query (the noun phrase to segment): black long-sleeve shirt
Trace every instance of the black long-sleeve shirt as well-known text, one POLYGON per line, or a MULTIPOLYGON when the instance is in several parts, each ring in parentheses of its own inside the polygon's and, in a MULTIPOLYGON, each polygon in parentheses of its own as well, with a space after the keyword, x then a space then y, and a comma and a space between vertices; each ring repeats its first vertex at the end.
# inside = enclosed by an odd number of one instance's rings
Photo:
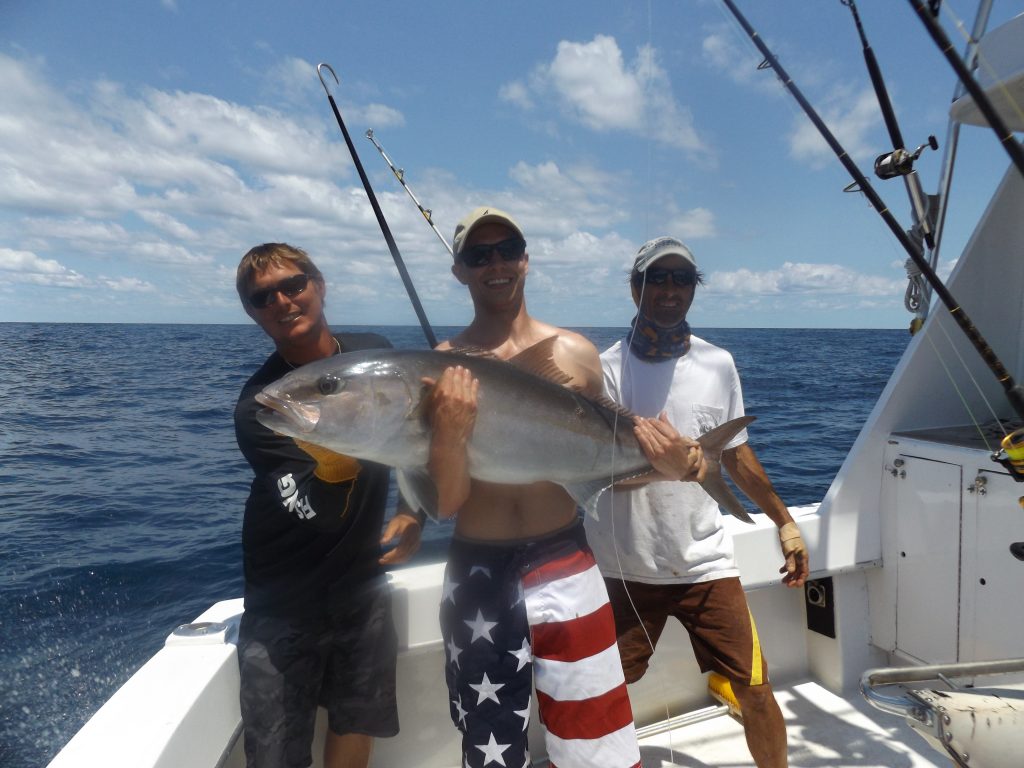
MULTIPOLYGON (((243 387, 234 414, 237 444, 255 472, 245 509, 242 540, 245 582, 244 599, 246 611, 297 618, 324 614, 343 601, 351 588, 382 573, 380 540, 391 472, 387 466, 363 461, 355 479, 332 484, 315 477, 316 462, 288 437, 277 435, 259 423, 255 417, 261 406, 254 397, 263 387, 285 375, 291 368, 276 351, 243 387)), ((392 346, 382 335, 365 334, 336 334, 343 352, 392 346)))

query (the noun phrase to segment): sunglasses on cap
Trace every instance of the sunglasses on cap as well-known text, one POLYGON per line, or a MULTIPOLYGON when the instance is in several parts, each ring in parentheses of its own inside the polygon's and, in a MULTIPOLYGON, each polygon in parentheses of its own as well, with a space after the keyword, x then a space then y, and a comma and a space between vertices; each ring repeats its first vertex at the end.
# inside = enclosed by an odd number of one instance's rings
POLYGON ((274 305, 277 301, 277 294, 281 293, 288 298, 293 298, 303 293, 308 286, 310 275, 301 273, 283 279, 270 287, 251 293, 248 298, 249 303, 253 308, 262 309, 274 305))
POLYGON ((479 268, 489 265, 492 259, 492 254, 495 250, 504 262, 512 262, 521 260, 525 254, 526 243, 524 239, 514 237, 495 243, 478 244, 464 248, 458 257, 467 266, 471 268, 479 268))
POLYGON ((644 284, 646 278, 647 283, 660 286, 666 284, 669 279, 678 287, 687 287, 695 285, 697 281, 697 276, 695 271, 691 269, 676 269, 672 270, 660 268, 649 268, 644 272, 638 272, 634 274, 633 280, 635 285, 639 287, 644 284))

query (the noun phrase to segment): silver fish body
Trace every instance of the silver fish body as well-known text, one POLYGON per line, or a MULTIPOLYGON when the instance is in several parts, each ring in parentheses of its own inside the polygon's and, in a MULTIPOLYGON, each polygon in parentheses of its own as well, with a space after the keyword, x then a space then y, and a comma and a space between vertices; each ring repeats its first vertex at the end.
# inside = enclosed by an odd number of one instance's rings
MULTIPOLYGON (((409 504, 435 514, 436 496, 426 470, 430 436, 422 405, 428 390, 422 378, 438 379, 446 367, 462 364, 479 380, 477 417, 468 451, 470 477, 492 483, 523 484, 546 481, 562 484, 578 503, 593 511, 598 495, 614 482, 645 473, 651 469, 633 433, 631 417, 507 361, 448 352, 382 349, 345 353, 304 365, 264 388, 256 399, 265 407, 256 417, 266 428, 351 456, 396 467, 400 487, 409 504)), ((724 505, 732 513, 750 520, 717 471, 721 447, 753 419, 748 417, 730 422, 700 438, 710 468, 704 486, 718 501, 723 489, 732 502, 724 505)))

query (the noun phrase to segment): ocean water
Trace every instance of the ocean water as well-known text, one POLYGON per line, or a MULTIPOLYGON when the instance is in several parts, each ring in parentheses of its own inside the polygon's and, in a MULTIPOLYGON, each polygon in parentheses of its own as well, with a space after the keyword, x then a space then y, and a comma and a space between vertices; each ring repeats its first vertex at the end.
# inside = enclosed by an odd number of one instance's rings
MULTIPOLYGON (((0 766, 27 768, 45 765, 103 702, 158 649, 175 626, 193 619, 215 601, 241 596, 240 529, 250 473, 233 440, 232 411, 240 387, 272 349, 256 326, 33 324, 0 324, 0 670, 0 766)), ((791 505, 820 501, 909 339, 905 331, 858 330, 695 329, 699 335, 732 351, 743 381, 747 413, 758 416, 749 437, 782 498, 791 505)), ((429 525, 415 564, 442 559, 450 526, 429 525)), ((419 327, 363 328, 385 334, 396 347, 425 347, 419 327)), ((580 328, 602 350, 623 335, 624 328, 580 328)), ((436 328, 439 339, 458 329, 436 328)))

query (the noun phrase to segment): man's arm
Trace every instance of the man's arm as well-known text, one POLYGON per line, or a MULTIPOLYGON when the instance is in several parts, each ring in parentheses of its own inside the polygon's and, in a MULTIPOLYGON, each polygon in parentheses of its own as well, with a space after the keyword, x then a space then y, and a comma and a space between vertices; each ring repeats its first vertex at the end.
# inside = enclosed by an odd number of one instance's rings
POLYGON ((799 587, 803 585, 809 573, 808 553, 800 533, 785 504, 775 491, 763 467, 750 446, 745 443, 722 452, 721 462, 735 483, 778 527, 782 551, 786 562, 779 572, 785 574, 782 581, 789 587, 799 587))

